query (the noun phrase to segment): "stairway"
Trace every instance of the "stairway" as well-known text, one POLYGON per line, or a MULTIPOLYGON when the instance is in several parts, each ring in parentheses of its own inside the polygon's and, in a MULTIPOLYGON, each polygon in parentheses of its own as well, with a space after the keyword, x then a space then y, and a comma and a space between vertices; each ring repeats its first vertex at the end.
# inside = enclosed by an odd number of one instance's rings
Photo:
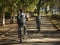
POLYGON ((57 30, 52 24, 46 16, 42 16, 40 20, 41 21, 41 25, 40 30, 43 31, 56 31, 57 30))
MULTIPOLYGON (((30 41, 30 42, 44 42, 45 41, 45 42, 49 42, 50 41, 51 42, 59 41, 60 39, 57 38, 55 39, 56 36, 55 36, 55 33, 52 33, 52 34, 48 32, 46 33, 45 31, 51 31, 52 32, 52 31, 56 31, 57 29, 52 25, 52 23, 47 19, 47 17, 43 16, 41 18, 40 21, 41 21, 41 27, 40 27, 40 30, 41 32, 38 33, 37 31, 38 31, 38 29, 36 29, 36 23, 35 23, 35 19, 32 20, 30 21, 27 21, 27 23, 26 23, 27 25, 26 25, 26 30, 27 30, 28 34, 26 35, 27 38, 23 40, 23 42, 29 42, 30 41), (42 32, 44 32, 43 34, 42 32), (50 38, 51 40, 49 40, 50 38), (52 38, 52 37, 54 37, 52 38), (47 41, 46 40, 47 39, 47 41), (34 40, 32 41, 32 40, 34 40), (30 40, 31 40, 31 41, 30 40), (48 41, 49 40, 49 41, 48 41), (54 41, 53 41, 54 40, 54 41)), ((6 43, 7 41, 8 43, 18 43, 19 40, 19 38, 18 38, 18 33, 17 33, 18 29, 17 30, 18 26, 17 25, 12 29, 10 31, 4 34, 3 34, 3 40, 0 40, 0 43, 6 43)), ((57 37, 60 37, 59 34, 57 34, 58 35, 57 37)), ((1 36, 0 36, 1 37, 1 36)))

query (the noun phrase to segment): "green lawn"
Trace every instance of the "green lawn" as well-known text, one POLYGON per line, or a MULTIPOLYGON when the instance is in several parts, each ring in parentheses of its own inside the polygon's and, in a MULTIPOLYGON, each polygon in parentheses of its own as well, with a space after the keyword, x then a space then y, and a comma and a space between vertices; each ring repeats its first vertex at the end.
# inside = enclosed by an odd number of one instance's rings
POLYGON ((50 20, 58 29, 59 31, 60 29, 60 15, 56 15, 56 16, 51 18, 51 15, 47 15, 50 20))

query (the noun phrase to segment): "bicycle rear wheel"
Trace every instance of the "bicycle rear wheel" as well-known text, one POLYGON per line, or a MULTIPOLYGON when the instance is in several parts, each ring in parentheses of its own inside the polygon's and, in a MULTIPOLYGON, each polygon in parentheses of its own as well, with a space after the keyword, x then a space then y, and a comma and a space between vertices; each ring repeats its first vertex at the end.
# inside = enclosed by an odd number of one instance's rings
POLYGON ((22 43, 24 36, 23 28, 21 28, 20 31, 20 42, 22 43))

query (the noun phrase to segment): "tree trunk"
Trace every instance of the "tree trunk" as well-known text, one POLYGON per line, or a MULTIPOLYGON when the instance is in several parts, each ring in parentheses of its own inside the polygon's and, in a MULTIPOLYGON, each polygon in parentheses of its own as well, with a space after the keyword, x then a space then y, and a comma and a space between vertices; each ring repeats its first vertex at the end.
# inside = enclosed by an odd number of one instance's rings
POLYGON ((11 24, 15 23, 15 15, 13 14, 11 14, 11 23, 10 21, 11 24))
POLYGON ((5 12, 3 11, 2 13, 1 24, 3 27, 5 24, 5 12))
POLYGON ((13 16, 11 14, 11 22, 9 23, 13 24, 14 23, 13 20, 13 16))
POLYGON ((14 14, 13 18, 14 16, 13 21, 15 23, 16 23, 15 16, 14 14))

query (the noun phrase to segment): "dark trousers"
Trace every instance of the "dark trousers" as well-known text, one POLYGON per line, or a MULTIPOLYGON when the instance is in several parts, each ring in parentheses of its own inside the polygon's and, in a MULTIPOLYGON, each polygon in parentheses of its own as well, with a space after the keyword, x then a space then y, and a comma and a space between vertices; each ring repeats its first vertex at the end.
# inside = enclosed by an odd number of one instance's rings
POLYGON ((18 29, 18 35, 19 39, 22 35, 24 36, 25 35, 27 31, 26 30, 26 26, 20 26, 19 24, 18 29))
POLYGON ((38 30, 39 32, 40 30, 40 21, 37 21, 36 19, 36 27, 38 30))

